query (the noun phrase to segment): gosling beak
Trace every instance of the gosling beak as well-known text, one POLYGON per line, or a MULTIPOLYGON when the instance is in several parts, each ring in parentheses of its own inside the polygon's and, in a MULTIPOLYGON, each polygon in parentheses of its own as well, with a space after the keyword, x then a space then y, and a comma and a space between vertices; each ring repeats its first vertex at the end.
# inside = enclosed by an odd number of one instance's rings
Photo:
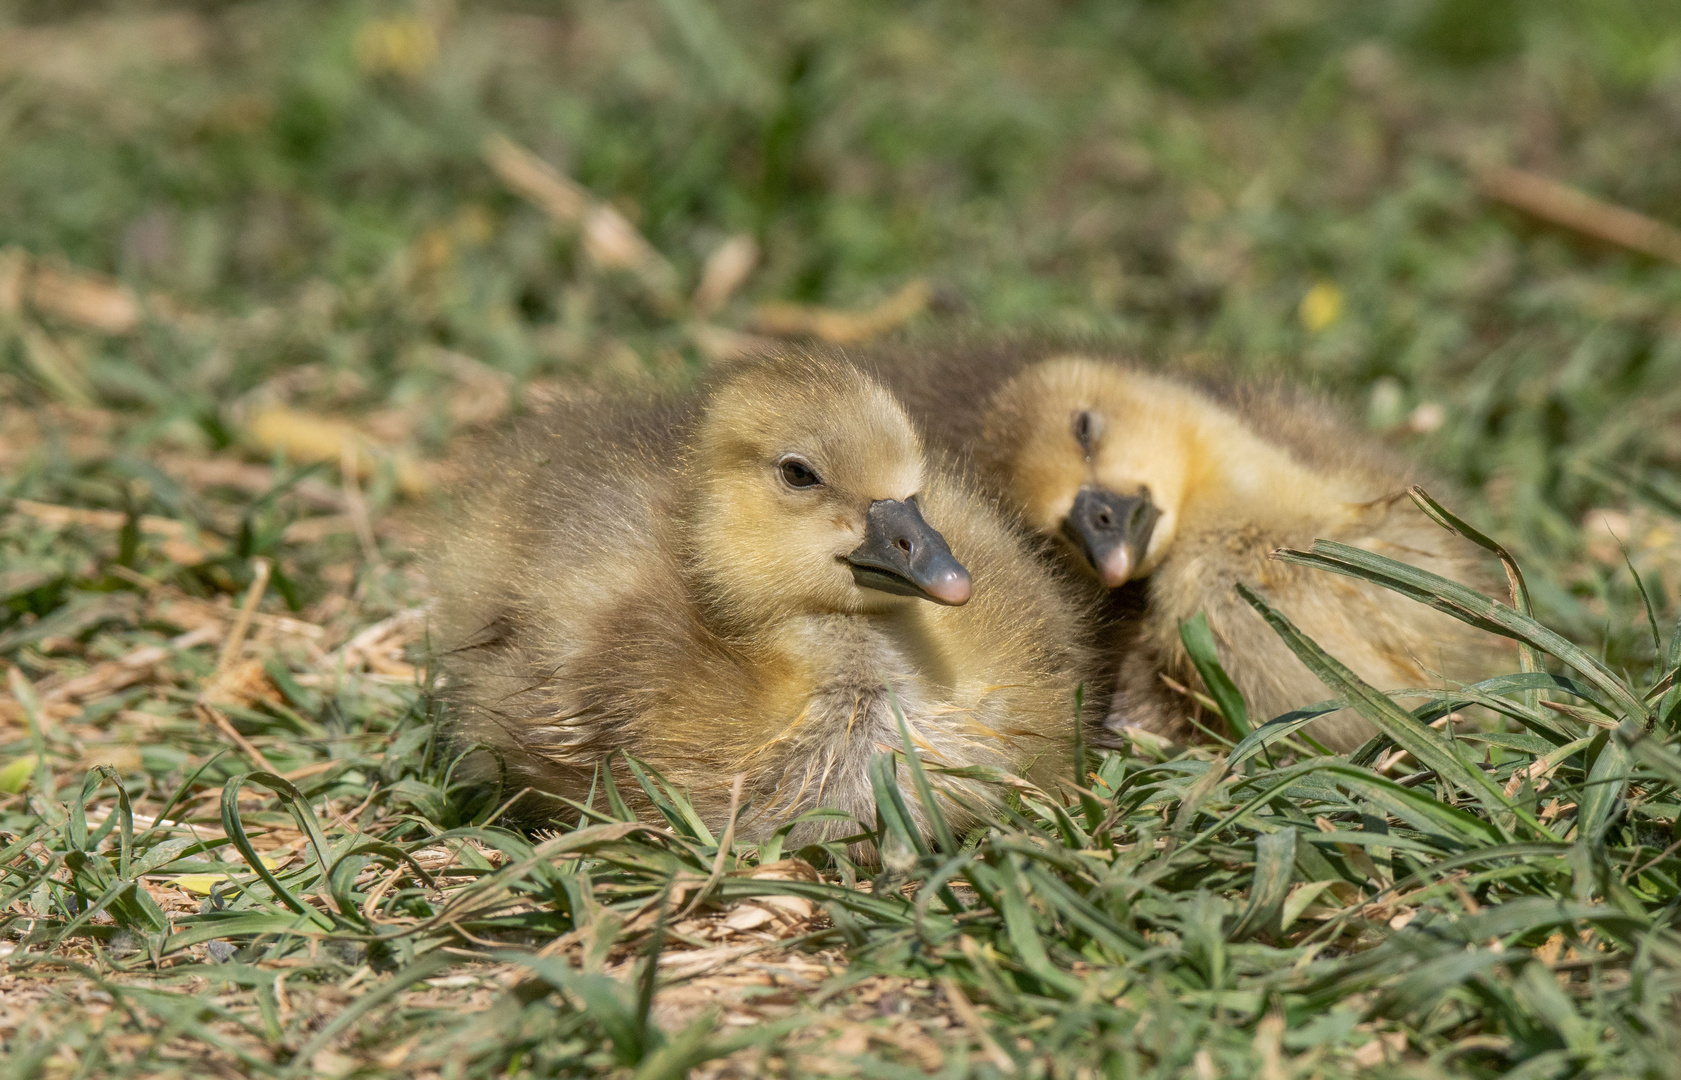
POLYGON ((1147 489, 1134 496, 1121 495, 1100 488, 1084 487, 1079 492, 1063 524, 1062 532, 1081 552, 1107 587, 1116 587, 1130 579, 1144 558, 1159 511, 1150 499, 1147 489))
POLYGON ((943 605, 959 606, 967 602, 973 590, 967 569, 954 558, 943 536, 926 522, 914 501, 876 500, 867 509, 864 541, 845 557, 859 586, 892 593, 920 597, 943 605))

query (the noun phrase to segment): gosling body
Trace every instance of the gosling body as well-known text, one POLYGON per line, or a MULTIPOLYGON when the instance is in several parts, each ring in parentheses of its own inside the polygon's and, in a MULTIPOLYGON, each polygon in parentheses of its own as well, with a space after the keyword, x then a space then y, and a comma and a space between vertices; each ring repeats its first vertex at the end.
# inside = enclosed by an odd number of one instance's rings
MULTIPOLYGON (((964 442, 993 494, 1059 547, 1062 560, 1100 587, 1112 590, 1113 695, 1106 725, 1115 730, 1135 727, 1180 740, 1196 738, 1187 689, 1199 684, 1180 637, 1180 621, 1205 612, 1222 662, 1258 722, 1322 700, 1330 693, 1234 589, 1238 581, 1254 586, 1301 629, 1373 686, 1387 690, 1474 681, 1487 676, 1499 654, 1487 636, 1407 598, 1356 579, 1303 568, 1269 558, 1277 548, 1305 548, 1321 537, 1371 550, 1476 587, 1487 587, 1484 559, 1478 549, 1431 523, 1404 495, 1421 478, 1410 464, 1346 423, 1322 400, 1286 384, 1219 384, 1154 373, 1119 362, 1007 346, 941 354, 925 365, 887 364, 916 414, 943 415, 929 430, 954 445, 964 442), (933 408, 935 394, 961 394, 969 405, 933 408)), ((1320 719, 1307 730, 1334 750, 1350 750, 1373 732, 1356 714, 1346 710, 1320 719)))
MULTIPOLYGON (((1076 687, 1089 676, 1092 654, 1080 638, 1084 600, 1043 566, 989 500, 925 457, 920 437, 896 400, 854 366, 797 355, 736 364, 687 401, 573 405, 548 413, 495 458, 434 565, 442 593, 439 616, 459 746, 481 748, 469 759, 482 777, 506 770, 510 784, 583 801, 610 759, 621 791, 640 792, 614 751, 629 753, 684 790, 705 821, 720 829, 729 815, 731 778, 743 773, 745 803, 736 835, 761 838, 802 812, 824 805, 873 822, 868 762, 880 750, 903 746, 895 704, 926 763, 992 767, 1049 782, 1064 767, 1074 728, 1076 687)), ((974 805, 993 797, 985 785, 952 779, 944 785, 974 805)), ((854 826, 832 822, 799 826, 806 839, 851 834, 854 826)))

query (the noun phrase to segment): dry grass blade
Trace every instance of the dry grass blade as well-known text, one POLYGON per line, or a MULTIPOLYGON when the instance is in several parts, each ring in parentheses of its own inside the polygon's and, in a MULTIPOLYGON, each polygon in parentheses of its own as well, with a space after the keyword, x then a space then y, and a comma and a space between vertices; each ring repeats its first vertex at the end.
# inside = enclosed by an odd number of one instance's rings
POLYGON ((88 407, 93 403, 93 390, 81 363, 72 350, 61 343, 41 327, 28 320, 20 320, 18 330, 27 364, 39 379, 47 385, 60 400, 75 406, 88 407))
POLYGON ((1586 237, 1655 258, 1681 264, 1681 230, 1640 213, 1600 200, 1568 185, 1534 173, 1506 166, 1494 166, 1477 171, 1477 183, 1485 195, 1554 225, 1574 231, 1586 237))
POLYGON ((709 318, 721 309, 747 279, 760 258, 758 245, 750 236, 740 235, 729 238, 708 256, 691 302, 691 309, 698 318, 709 318))
POLYGON ((787 303, 767 303, 756 308, 753 315, 753 327, 762 333, 780 337, 810 337, 836 344, 859 344, 899 329, 926 309, 934 294, 926 281, 916 280, 908 283, 878 305, 861 311, 849 311, 787 303))
POLYGON ((384 463, 389 463, 400 491, 413 495, 424 495, 433 489, 432 480, 420 462, 410 453, 398 448, 383 447, 370 438, 355 425, 346 421, 316 415, 274 403, 263 403, 254 407, 244 421, 243 430, 252 443, 268 453, 281 452, 295 462, 339 464, 346 459, 346 447, 354 447, 352 459, 363 476, 369 476, 384 463))
POLYGON ((255 557, 251 560, 252 578, 220 652, 217 667, 217 674, 227 671, 239 657, 254 613, 266 591, 272 571, 272 563, 264 557, 255 557))
POLYGON ((71 324, 113 335, 129 334, 139 326, 143 312, 138 298, 127 288, 84 273, 70 273, 50 266, 38 265, 31 276, 28 295, 31 303, 38 309, 71 324))
POLYGON ((986 1023, 954 980, 947 978, 941 980, 941 988, 962 1023, 981 1046, 984 1053, 993 1066, 1002 1073, 1009 1075, 1018 1071, 1015 1062, 1002 1049, 987 1029, 986 1023))
MULTIPOLYGON (((153 515, 138 515, 135 520, 139 532, 143 535, 162 538, 162 553, 174 562, 188 566, 196 565, 222 552, 225 546, 219 538, 205 534, 180 521, 153 515)), ((129 516, 117 511, 48 504, 17 498, 10 503, 10 510, 30 517, 55 528, 84 527, 116 532, 124 528, 129 516)))
POLYGON ((559 223, 581 230, 586 251, 596 264, 606 269, 630 271, 652 296, 671 309, 677 306, 677 272, 622 213, 607 203, 595 199, 585 189, 528 150, 500 135, 487 138, 482 151, 488 164, 510 188, 534 202, 559 223))
POLYGON ((485 139, 482 152, 489 166, 508 187, 537 205, 556 221, 564 224, 576 226, 581 224, 591 199, 586 190, 533 153, 504 136, 496 135, 485 139))

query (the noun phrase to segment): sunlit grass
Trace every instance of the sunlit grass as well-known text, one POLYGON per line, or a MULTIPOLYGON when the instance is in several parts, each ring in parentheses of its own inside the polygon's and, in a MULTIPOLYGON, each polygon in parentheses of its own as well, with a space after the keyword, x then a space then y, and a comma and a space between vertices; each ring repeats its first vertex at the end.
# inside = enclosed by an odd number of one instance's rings
POLYGON ((1480 199, 1470 174, 1479 159, 1510 160, 1673 223, 1678 21, 1650 4, 1162 5, 870 7, 615 0, 551 10, 509 5, 14 6, 0 58, 0 654, 0 1039, 8 1075, 638 1075, 802 1073, 1302 1078, 1377 1075, 1675 1077, 1681 628, 1679 271, 1534 225, 1480 199), (747 334, 939 334, 974 325, 1097 334, 1112 347, 1209 371, 1300 378, 1342 397, 1380 438, 1445 474, 1437 520, 1516 553, 1528 583, 1499 604, 1370 553, 1328 544, 1286 558, 1381 583, 1522 644, 1516 671, 1481 684, 1376 694, 1255 598, 1331 699, 1297 717, 1248 716, 1192 625, 1186 638, 1237 745, 1090 755, 1057 791, 1023 786, 971 836, 941 826, 941 770, 898 754, 876 760, 878 866, 849 862, 847 846, 725 845, 678 792, 645 775, 659 817, 636 823, 610 785, 536 834, 512 829, 497 813, 516 793, 461 786, 438 739, 420 579, 409 564, 461 433, 579 388, 682 383, 747 334), (1384 734, 1346 758, 1318 755, 1298 729, 1315 711, 1355 707, 1384 734), (547 204, 486 146, 524 146, 596 215, 547 204), (894 776, 911 781, 934 835, 920 836, 894 776))

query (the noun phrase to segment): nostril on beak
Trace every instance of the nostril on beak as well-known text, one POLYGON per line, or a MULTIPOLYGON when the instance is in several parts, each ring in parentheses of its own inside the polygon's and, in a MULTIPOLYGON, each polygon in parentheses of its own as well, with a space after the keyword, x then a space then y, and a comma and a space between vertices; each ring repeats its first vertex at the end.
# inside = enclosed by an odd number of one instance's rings
POLYGON ((908 554, 912 553, 912 543, 907 539, 901 537, 895 541, 897 547, 904 552, 908 554))
POLYGON ((1096 523, 1100 528, 1109 529, 1112 525, 1112 516, 1106 509, 1097 515, 1096 523))

